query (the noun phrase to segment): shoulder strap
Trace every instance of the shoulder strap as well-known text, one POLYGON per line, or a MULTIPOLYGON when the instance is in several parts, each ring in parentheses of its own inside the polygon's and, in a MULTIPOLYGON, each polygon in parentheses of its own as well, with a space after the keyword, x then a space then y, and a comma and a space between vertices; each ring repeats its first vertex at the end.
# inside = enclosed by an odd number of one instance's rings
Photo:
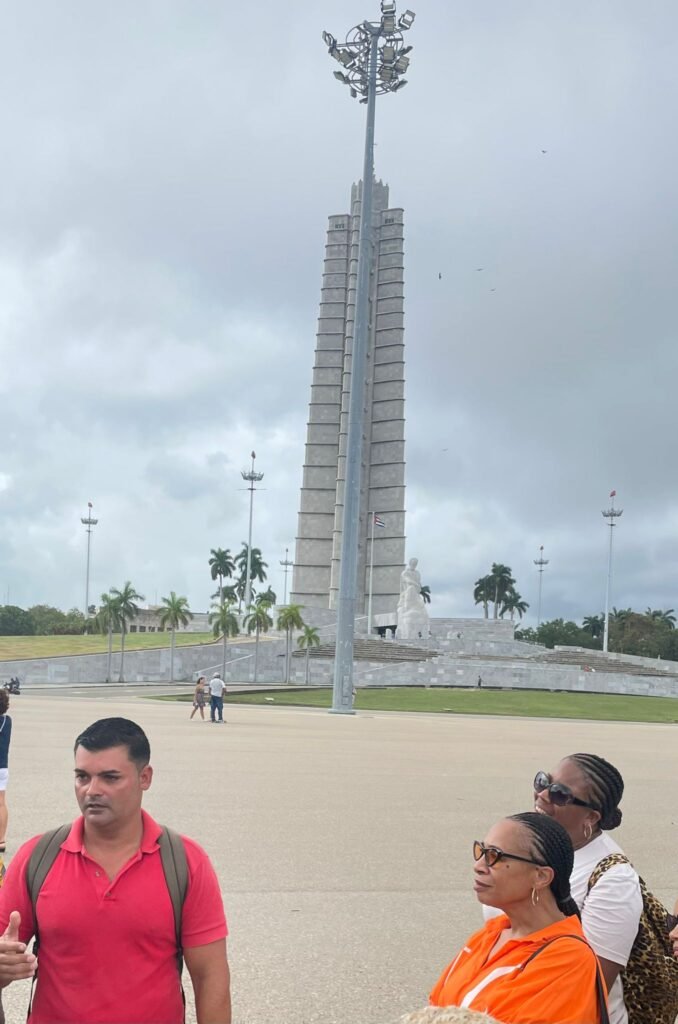
POLYGON ((35 931, 37 937, 37 921, 36 908, 38 896, 46 878, 59 852, 61 845, 70 833, 71 823, 60 826, 47 832, 41 836, 28 859, 26 871, 26 880, 33 911, 35 931))
POLYGON ((519 969, 520 973, 524 970, 530 962, 536 958, 545 948, 560 939, 567 938, 574 939, 583 943, 589 947, 594 958, 596 966, 596 989, 599 1013, 599 1024, 610 1024, 610 1019, 608 1014, 606 990, 601 974, 599 963, 595 952, 585 937, 573 934, 568 934, 554 937, 548 940, 541 946, 532 953, 519 969))
POLYGON ((163 870, 173 909, 177 947, 177 954, 181 972, 183 965, 182 940, 182 913, 188 887, 188 865, 183 841, 178 832, 164 825, 158 840, 163 870))
POLYGON ((624 854, 618 853, 613 853, 603 858, 595 867, 589 879, 587 887, 587 893, 596 883, 609 868, 619 864, 630 864, 630 862, 624 854))

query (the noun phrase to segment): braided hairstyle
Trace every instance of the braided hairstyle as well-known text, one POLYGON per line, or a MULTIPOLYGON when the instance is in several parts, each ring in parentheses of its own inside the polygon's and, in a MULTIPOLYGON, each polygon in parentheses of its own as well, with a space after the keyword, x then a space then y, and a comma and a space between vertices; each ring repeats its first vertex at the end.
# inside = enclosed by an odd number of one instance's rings
POLYGON ((601 814, 600 828, 605 831, 612 830, 620 825, 622 818, 622 813, 618 806, 624 791, 624 783, 620 772, 610 763, 597 755, 585 753, 577 753, 568 756, 566 760, 572 761, 581 771, 589 785, 593 802, 597 804, 601 814))
POLYGON ((580 917, 579 910, 571 895, 570 886, 570 878, 574 861, 574 850, 571 839, 563 826, 550 816, 534 812, 524 812, 510 816, 508 820, 521 824, 530 832, 533 855, 555 871, 550 887, 560 911, 567 916, 575 914, 580 917))

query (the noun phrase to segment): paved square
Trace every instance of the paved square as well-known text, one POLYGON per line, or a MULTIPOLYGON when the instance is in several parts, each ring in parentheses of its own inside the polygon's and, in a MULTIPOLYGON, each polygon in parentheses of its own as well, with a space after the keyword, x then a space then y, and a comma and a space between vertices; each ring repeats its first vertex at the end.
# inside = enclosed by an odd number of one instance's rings
MULTIPOLYGON (((187 720, 191 707, 125 695, 106 698, 24 694, 12 701, 14 725, 11 754, 9 854, 29 836, 74 817, 78 809, 72 792, 72 743, 77 732, 96 718, 119 714, 136 719, 149 733, 155 777, 145 805, 154 816, 199 840, 210 853, 221 880, 231 932, 230 944, 235 1024, 387 1024, 404 1011, 426 1003, 428 989, 465 936, 479 925, 480 914, 471 889, 471 844, 501 815, 529 808, 534 770, 551 767, 561 755, 579 750, 593 751, 614 761, 625 777, 624 822, 616 835, 656 894, 672 905, 678 893, 676 855, 678 732, 675 726, 370 713, 347 717, 297 709, 228 707, 226 726, 187 720)), ((8 1022, 23 1024, 29 996, 23 983, 4 993, 8 1022)))

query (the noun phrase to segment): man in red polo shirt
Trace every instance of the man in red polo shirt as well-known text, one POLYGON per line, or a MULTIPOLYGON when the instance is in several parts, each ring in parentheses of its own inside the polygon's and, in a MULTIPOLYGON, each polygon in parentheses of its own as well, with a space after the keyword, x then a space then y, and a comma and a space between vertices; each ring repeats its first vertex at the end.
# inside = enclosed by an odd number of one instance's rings
MULTIPOLYGON (((152 777, 149 741, 139 726, 123 717, 98 720, 78 737, 75 744, 75 792, 82 814, 73 824, 42 887, 37 902, 40 968, 29 1022, 37 1024, 182 1024, 184 1013, 177 963, 177 947, 173 910, 157 841, 162 830, 141 807, 143 793, 150 788, 152 777)), ((188 886, 182 914, 182 948, 194 991, 198 1024, 231 1024, 230 981, 226 950, 227 929, 218 880, 205 852, 193 841, 182 836, 188 867, 188 886)), ((26 880, 26 865, 39 836, 21 846, 11 862, 0 897, 0 975, 0 987, 35 973, 37 960, 25 947, 37 929, 26 880)))

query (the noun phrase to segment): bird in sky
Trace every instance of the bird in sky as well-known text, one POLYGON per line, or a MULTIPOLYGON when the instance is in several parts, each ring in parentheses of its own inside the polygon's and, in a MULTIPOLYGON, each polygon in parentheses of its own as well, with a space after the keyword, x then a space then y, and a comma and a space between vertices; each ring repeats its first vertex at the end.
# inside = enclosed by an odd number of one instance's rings
POLYGON ((547 154, 549 150, 543 149, 541 151, 542 154, 547 154))
POLYGON ((443 279, 442 278, 442 274, 440 271, 438 275, 439 280, 443 279))
POLYGON ((484 268, 482 267, 478 267, 477 269, 476 267, 476 272, 480 272, 484 271, 484 268))

